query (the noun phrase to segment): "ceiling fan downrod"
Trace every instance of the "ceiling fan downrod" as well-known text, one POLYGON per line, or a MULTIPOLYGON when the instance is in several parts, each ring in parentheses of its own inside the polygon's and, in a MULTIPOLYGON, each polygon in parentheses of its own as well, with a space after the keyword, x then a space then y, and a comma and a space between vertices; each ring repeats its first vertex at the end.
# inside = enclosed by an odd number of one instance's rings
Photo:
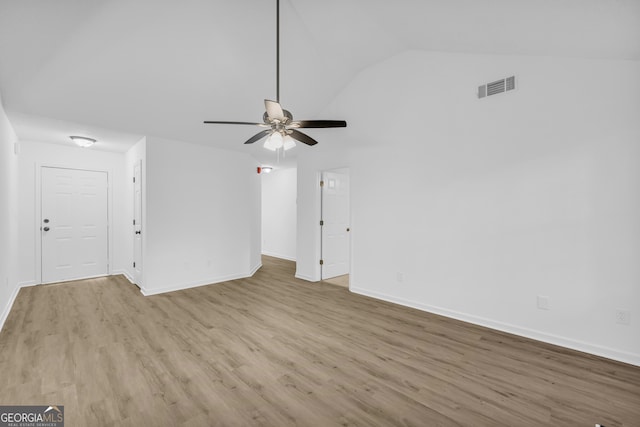
POLYGON ((265 99, 265 112, 263 116, 263 123, 231 121, 204 121, 205 124, 222 124, 253 125, 266 128, 247 140, 244 144, 252 144, 266 137, 268 138, 264 147, 272 151, 287 150, 296 146, 294 140, 310 146, 317 144, 316 140, 298 130, 304 128, 324 128, 347 127, 346 121, 342 120, 294 120, 291 113, 280 106, 280 0, 276 0, 276 101, 265 99))

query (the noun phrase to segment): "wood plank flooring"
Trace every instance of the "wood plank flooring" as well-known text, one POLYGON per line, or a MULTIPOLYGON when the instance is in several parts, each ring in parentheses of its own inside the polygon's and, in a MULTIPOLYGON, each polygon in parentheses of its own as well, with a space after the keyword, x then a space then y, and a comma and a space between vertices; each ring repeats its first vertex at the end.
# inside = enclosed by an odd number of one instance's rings
POLYGON ((348 275, 343 275, 328 279, 325 279, 324 282, 335 285, 340 286, 347 288, 349 287, 349 275, 347 274, 348 275))
POLYGON ((0 404, 65 404, 66 426, 395 426, 595 426, 640 426, 640 368, 622 364, 349 293, 345 288, 323 283, 310 283, 294 279, 294 263, 265 257, 262 269, 252 278, 149 297, 142 296, 136 287, 120 276, 21 289, 0 337, 0 404))

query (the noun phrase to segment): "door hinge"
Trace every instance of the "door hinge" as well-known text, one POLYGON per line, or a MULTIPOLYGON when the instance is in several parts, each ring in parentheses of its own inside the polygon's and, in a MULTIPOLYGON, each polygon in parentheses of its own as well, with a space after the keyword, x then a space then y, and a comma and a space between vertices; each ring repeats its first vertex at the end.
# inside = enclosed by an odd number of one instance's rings
POLYGON ((319 262, 320 265, 323 265, 324 263, 325 262, 321 259, 319 262))
POLYGON ((136 263, 134 261, 133 263, 133 267, 135 268, 136 267, 136 263))
POLYGON ((137 182, 136 181, 134 176, 133 179, 133 183, 137 182))
POLYGON ((320 187, 324 187, 324 180, 321 180, 320 183, 320 187))
POLYGON ((320 226, 323 226, 324 225, 324 221, 322 220, 320 220, 320 226))
POLYGON ((133 220, 133 224, 135 227, 136 223, 135 219, 133 219, 133 220))

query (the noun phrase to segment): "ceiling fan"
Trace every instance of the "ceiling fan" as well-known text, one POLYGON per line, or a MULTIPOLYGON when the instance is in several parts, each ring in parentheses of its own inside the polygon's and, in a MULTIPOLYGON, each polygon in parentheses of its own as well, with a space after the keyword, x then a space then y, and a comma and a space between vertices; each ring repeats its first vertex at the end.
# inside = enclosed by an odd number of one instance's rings
POLYGON ((280 149, 287 150, 296 146, 294 139, 310 146, 317 144, 316 140, 298 130, 302 128, 327 128, 346 127, 347 123, 343 120, 294 120, 290 112, 282 108, 280 101, 280 15, 279 0, 276 0, 276 101, 264 99, 265 111, 262 123, 231 121, 204 121, 205 124, 220 124, 253 125, 266 128, 247 140, 244 144, 252 144, 268 136, 264 147, 270 150, 275 151, 280 149))

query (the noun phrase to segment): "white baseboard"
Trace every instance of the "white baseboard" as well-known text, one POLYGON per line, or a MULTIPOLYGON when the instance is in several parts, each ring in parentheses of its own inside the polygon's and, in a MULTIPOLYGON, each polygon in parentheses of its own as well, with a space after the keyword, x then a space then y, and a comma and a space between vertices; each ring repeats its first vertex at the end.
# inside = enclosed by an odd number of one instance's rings
POLYGON ((18 287, 19 289, 24 287, 28 287, 37 285, 38 284, 34 281, 25 281, 27 282, 22 282, 18 283, 18 287))
POLYGON ((268 256, 283 259, 296 262, 296 257, 294 256, 289 256, 276 253, 267 251, 263 251, 262 254, 268 256))
POLYGON ((626 352, 555 335, 485 318, 426 304, 419 303, 409 300, 353 286, 349 290, 354 293, 417 309, 423 311, 455 319, 504 332, 563 347, 587 353, 630 364, 640 367, 640 355, 626 352))
POLYGON ((0 331, 2 330, 15 301, 20 290, 23 287, 32 286, 26 284, 23 286, 19 285, 15 287, 9 299, 0 316, 0 331))
POLYGON ((112 271, 112 275, 121 275, 125 277, 130 283, 135 285, 136 284, 134 280, 128 271, 122 270, 112 271))
MULTIPOLYGON (((254 274, 250 272, 250 273, 232 275, 210 278, 178 284, 167 287, 155 289, 147 289, 146 287, 140 286, 141 293, 146 296, 156 295, 171 292, 193 288, 203 286, 250 277, 254 274)), ((256 267, 254 273, 260 267, 256 267)))
POLYGON ((316 282, 319 281, 310 276, 304 275, 305 274, 300 274, 296 272, 295 277, 296 278, 307 281, 312 282, 316 282))
POLYGON ((252 276, 262 267, 262 263, 260 262, 253 268, 251 270, 248 276, 246 277, 250 277, 252 276))

